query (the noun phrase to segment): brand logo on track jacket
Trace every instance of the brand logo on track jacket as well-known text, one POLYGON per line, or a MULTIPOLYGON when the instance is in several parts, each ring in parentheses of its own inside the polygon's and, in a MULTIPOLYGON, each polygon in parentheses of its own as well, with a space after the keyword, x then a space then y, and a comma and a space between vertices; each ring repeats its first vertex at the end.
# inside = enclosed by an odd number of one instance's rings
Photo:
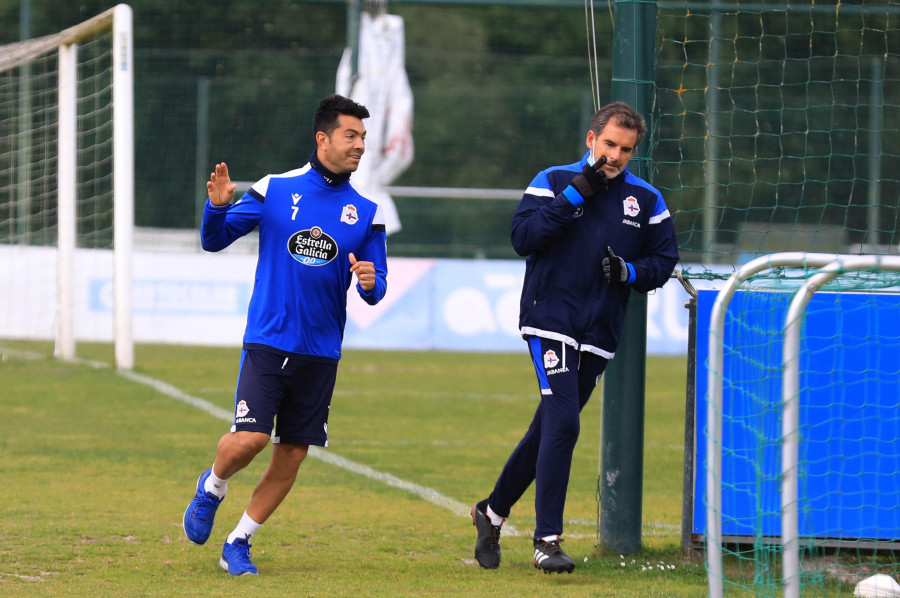
POLYGON ((304 265, 321 266, 331 262, 338 254, 338 246, 335 240, 317 225, 309 229, 298 231, 291 236, 288 242, 287 247, 293 258, 304 265))
POLYGON ((624 213, 625 215, 633 218, 638 216, 641 210, 637 199, 633 196, 629 196, 623 201, 624 213))

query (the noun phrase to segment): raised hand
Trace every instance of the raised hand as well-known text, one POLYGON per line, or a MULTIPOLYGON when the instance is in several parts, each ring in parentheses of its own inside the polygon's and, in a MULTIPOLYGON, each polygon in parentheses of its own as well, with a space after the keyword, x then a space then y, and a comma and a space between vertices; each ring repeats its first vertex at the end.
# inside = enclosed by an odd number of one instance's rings
POLYGON ((606 161, 606 157, 602 157, 596 161, 594 165, 586 164, 581 173, 573 179, 571 184, 580 195, 586 200, 596 195, 604 193, 608 190, 608 180, 605 173, 602 168, 606 161))
POLYGON ((212 204, 218 206, 223 206, 229 204, 232 200, 237 185, 232 183, 228 171, 227 165, 223 162, 215 166, 215 171, 210 175, 210 179, 207 183, 208 196, 212 204))

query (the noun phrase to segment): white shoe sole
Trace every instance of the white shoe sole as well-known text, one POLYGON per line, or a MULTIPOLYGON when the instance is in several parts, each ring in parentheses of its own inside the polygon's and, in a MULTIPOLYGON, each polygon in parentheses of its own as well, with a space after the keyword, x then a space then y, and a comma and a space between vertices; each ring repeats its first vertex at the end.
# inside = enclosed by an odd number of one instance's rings
MULTIPOLYGON (((228 562, 224 558, 220 558, 219 565, 230 574, 228 562)), ((254 573, 249 571, 243 573, 235 576, 254 575, 258 575, 258 573, 254 573)))

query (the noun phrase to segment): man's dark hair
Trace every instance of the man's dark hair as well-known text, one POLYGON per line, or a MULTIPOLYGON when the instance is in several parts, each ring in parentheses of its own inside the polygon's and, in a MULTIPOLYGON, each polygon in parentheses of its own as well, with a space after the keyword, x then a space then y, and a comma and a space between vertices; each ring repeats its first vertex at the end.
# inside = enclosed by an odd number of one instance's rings
POLYGON ((600 134, 605 127, 611 120, 615 119, 616 124, 624 128, 636 130, 638 134, 636 142, 637 146, 647 133, 647 127, 643 116, 626 103, 619 101, 602 107, 595 113, 591 121, 591 129, 596 134, 600 134))
POLYGON ((360 119, 368 118, 370 115, 368 110, 363 106, 346 97, 337 94, 333 94, 321 100, 316 110, 313 123, 314 135, 321 131, 330 137, 331 133, 337 128, 339 115, 346 115, 353 116, 360 119))

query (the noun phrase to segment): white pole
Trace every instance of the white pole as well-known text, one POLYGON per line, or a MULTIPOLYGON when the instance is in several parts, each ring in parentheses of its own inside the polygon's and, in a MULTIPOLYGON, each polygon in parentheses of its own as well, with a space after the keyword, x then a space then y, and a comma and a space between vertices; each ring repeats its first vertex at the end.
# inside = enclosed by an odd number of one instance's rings
POLYGON ((781 473, 781 524, 783 583, 783 594, 785 598, 799 598, 800 592, 799 559, 799 473, 797 469, 799 450, 799 343, 803 312, 811 297, 808 280, 793 299, 787 313, 784 331, 782 371, 783 371, 782 394, 782 429, 781 436, 782 450, 781 473))
POLYGON ((131 369, 134 364, 134 346, 132 332, 131 294, 134 215, 134 165, 133 58, 132 9, 127 5, 121 4, 114 7, 113 22, 113 115, 114 161, 113 183, 114 209, 114 335, 116 368, 131 369))
POLYGON ((74 313, 74 254, 76 246, 76 197, 77 179, 76 175, 77 159, 76 155, 77 121, 77 44, 64 44, 59 47, 58 118, 58 231, 57 254, 57 328, 55 354, 58 359, 70 360, 75 358, 74 313))

